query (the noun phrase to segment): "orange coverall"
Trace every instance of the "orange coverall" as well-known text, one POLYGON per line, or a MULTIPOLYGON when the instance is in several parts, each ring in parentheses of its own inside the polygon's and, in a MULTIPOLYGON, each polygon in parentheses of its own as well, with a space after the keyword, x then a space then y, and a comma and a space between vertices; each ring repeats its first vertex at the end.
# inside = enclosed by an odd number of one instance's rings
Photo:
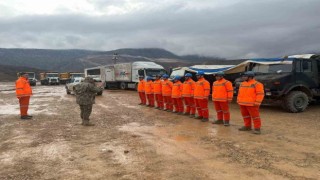
POLYGON ((233 97, 233 90, 232 83, 229 81, 223 78, 219 80, 218 80, 213 83, 212 90, 212 99, 214 103, 215 109, 217 113, 217 120, 219 120, 230 121, 229 102, 231 102, 233 97))
POLYGON ((173 108, 172 101, 171 94, 172 96, 172 91, 173 83, 167 79, 166 79, 161 82, 162 88, 162 94, 165 105, 167 110, 171 110, 172 112, 173 108))
POLYGON ((252 127, 251 122, 251 120, 253 120, 254 128, 256 129, 260 129, 261 125, 261 120, 259 110, 259 108, 264 98, 264 89, 263 84, 253 79, 251 80, 242 82, 239 89, 239 93, 237 99, 237 101, 240 106, 241 113, 243 117, 244 121, 244 126, 250 128, 252 127))
POLYGON ((152 80, 148 80, 145 84, 145 93, 147 97, 148 101, 148 106, 154 107, 154 101, 153 82, 152 80))
POLYGON ((172 92, 172 96, 173 104, 175 108, 176 113, 177 112, 182 113, 184 112, 184 107, 182 99, 182 95, 183 83, 182 85, 181 81, 178 81, 173 84, 172 92))
POLYGON ((194 96, 195 102, 199 117, 208 118, 209 118, 208 103, 208 97, 210 93, 210 83, 202 77, 202 78, 199 79, 195 84, 194 96))
POLYGON ((20 115, 23 116, 27 116, 28 114, 28 110, 30 98, 31 95, 32 97, 32 90, 30 85, 28 81, 25 77, 20 77, 16 82, 16 95, 19 100, 20 108, 20 115))
POLYGON ((142 79, 138 84, 138 91, 141 102, 140 104, 146 105, 146 101, 145 90, 145 83, 146 83, 144 79, 142 79))
POLYGON ((191 78, 187 80, 183 83, 183 85, 182 96, 184 100, 186 107, 186 113, 189 114, 194 115, 195 113, 195 105, 193 96, 194 96, 195 83, 191 78))
POLYGON ((154 87, 153 89, 155 97, 155 99, 157 103, 157 107, 161 109, 165 108, 164 107, 162 93, 162 86, 160 78, 159 80, 155 80, 153 83, 153 87, 154 87))

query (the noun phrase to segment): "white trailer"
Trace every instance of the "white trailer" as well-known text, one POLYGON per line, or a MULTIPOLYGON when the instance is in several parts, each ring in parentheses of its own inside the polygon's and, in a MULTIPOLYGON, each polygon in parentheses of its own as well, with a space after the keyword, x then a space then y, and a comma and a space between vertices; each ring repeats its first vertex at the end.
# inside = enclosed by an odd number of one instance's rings
POLYGON ((160 65, 153 62, 138 61, 131 63, 123 63, 92 68, 85 69, 85 77, 91 77, 97 80, 100 80, 105 83, 106 88, 116 87, 122 89, 136 89, 139 81, 139 76, 142 75, 146 77, 149 76, 154 77, 158 74, 165 74, 166 72, 164 68, 160 65))
POLYGON ((128 63, 114 64, 113 67, 109 66, 106 68, 108 73, 107 76, 109 75, 109 77, 105 78, 111 81, 106 81, 107 86, 112 84, 113 83, 117 83, 119 88, 122 89, 136 89, 139 81, 139 76, 142 75, 146 78, 148 76, 150 76, 154 78, 158 74, 165 74, 166 72, 164 68, 160 65, 153 62, 141 61, 136 61, 138 62, 128 63))
POLYGON ((96 82, 104 82, 106 81, 105 68, 106 70, 105 66, 97 66, 99 67, 88 68, 84 70, 85 77, 89 77, 93 78, 96 82))

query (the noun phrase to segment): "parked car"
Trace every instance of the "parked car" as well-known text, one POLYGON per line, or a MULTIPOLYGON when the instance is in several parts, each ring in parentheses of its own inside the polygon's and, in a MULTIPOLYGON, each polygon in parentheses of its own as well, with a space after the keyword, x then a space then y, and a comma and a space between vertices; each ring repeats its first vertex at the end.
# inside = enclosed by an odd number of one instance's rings
MULTIPOLYGON (((75 85, 76 85, 84 81, 84 78, 82 77, 76 77, 72 79, 71 78, 71 83, 66 84, 65 89, 66 87, 66 93, 69 94, 74 94, 74 92, 75 88, 74 90, 75 85)), ((100 80, 100 82, 95 80, 95 85, 99 87, 103 86, 103 84, 100 80)), ((99 96, 103 94, 103 90, 102 92, 97 93, 98 97, 99 96)))
POLYGON ((66 87, 66 93, 69 94, 73 93, 74 95, 74 86, 84 81, 84 78, 82 77, 75 77, 73 80, 72 78, 70 83, 66 84, 65 89, 66 87))

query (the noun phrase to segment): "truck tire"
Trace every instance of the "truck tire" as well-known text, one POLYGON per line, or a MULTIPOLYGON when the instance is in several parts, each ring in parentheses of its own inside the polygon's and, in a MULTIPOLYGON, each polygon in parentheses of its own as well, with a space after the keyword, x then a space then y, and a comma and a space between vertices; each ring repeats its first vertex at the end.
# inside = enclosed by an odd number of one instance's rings
POLYGON ((307 107, 309 103, 309 99, 306 93, 305 93, 301 91, 292 91, 285 97, 283 106, 284 106, 286 110, 292 113, 294 113, 303 112, 307 107))
POLYGON ((127 84, 123 82, 121 83, 120 84, 120 89, 125 90, 127 89, 127 84))
POLYGON ((103 91, 99 92, 98 91, 97 95, 100 96, 103 94, 103 91))
POLYGON ((67 88, 66 92, 67 94, 71 94, 71 93, 67 88))

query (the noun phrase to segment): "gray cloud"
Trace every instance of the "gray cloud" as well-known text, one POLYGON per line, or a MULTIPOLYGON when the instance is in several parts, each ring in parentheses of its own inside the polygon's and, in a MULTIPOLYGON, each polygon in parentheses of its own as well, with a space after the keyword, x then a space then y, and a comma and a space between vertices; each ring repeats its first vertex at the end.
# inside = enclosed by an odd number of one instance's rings
MULTIPOLYGON (((272 57, 307 52, 320 51, 320 25, 319 16, 320 0, 293 0, 289 1, 281 0, 258 1, 254 0, 240 0, 236 3, 216 8, 211 6, 199 8, 190 8, 190 4, 182 3, 172 3, 162 6, 154 6, 150 9, 135 11, 120 15, 113 15, 93 16, 81 14, 64 14, 54 15, 20 16, 0 19, 0 47, 35 48, 51 48, 55 49, 68 48, 74 48, 104 50, 110 50, 118 48, 126 48, 155 47, 164 48, 179 54, 195 54, 219 56, 229 58, 260 57, 272 57)), ((127 1, 118 1, 92 0, 96 7, 106 8, 110 5, 118 6, 127 1)))

